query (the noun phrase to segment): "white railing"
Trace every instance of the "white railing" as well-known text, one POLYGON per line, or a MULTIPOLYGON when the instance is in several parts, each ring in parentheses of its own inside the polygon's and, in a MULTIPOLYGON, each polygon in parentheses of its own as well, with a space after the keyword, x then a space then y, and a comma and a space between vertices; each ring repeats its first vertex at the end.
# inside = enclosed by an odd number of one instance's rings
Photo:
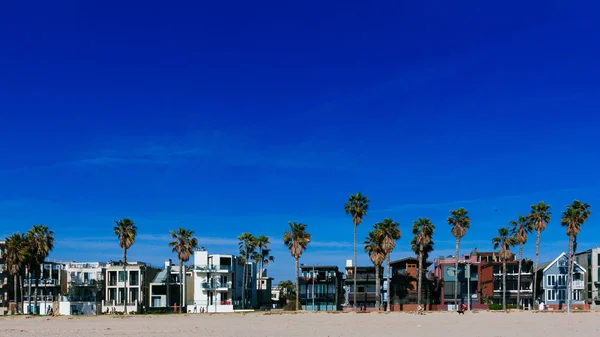
POLYGON ((584 281, 582 280, 573 280, 573 289, 584 289, 585 285, 584 281))

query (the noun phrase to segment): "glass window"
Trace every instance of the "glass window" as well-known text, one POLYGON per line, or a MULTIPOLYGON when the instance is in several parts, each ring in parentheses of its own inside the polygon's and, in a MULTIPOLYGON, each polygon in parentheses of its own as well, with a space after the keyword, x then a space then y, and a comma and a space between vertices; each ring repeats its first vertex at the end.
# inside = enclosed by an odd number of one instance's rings
POLYGON ((555 286, 556 284, 556 276, 554 275, 547 275, 547 285, 550 286, 555 286))
POLYGON ((560 289, 558 292, 558 299, 559 301, 563 301, 566 300, 566 290, 564 289, 560 289))
POLYGON ((118 274, 118 280, 119 282, 123 282, 124 280, 124 273, 123 271, 119 271, 118 274))
POLYGON ((556 299, 556 295, 554 290, 549 289, 546 293, 546 300, 549 301, 555 301, 556 299))
POLYGON ((557 281, 558 286, 565 286, 566 284, 566 275, 557 275, 557 279, 558 283, 557 281))
POLYGON ((130 285, 135 286, 137 286, 139 283, 139 272, 137 271, 130 271, 129 273, 130 281, 130 285))

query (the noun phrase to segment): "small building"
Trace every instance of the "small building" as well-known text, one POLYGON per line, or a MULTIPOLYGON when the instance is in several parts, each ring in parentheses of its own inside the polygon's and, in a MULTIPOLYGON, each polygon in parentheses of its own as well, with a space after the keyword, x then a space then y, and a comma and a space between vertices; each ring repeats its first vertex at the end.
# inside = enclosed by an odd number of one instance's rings
MULTIPOLYGON (((540 289, 543 289, 543 302, 547 308, 555 310, 565 310, 567 305, 568 261, 567 255, 563 252, 557 258, 550 262, 538 265, 538 270, 542 271, 542 277, 539 279, 540 289)), ((585 301, 582 293, 585 288, 585 278, 586 270, 578 263, 574 261, 574 269, 572 274, 573 280, 572 288, 571 307, 581 308, 585 307, 585 301)))
POLYGON ((179 265, 174 265, 170 259, 165 262, 165 267, 159 272, 156 275, 149 285, 150 300, 149 305, 150 308, 169 308, 177 306, 186 305, 188 300, 193 298, 188 290, 188 285, 192 280, 192 273, 183 265, 183 278, 184 282, 182 283, 180 279, 180 269, 179 265), (185 295, 182 302, 181 295, 183 291, 185 295))
POLYGON ((111 261, 106 265, 105 272, 105 298, 102 303, 102 312, 107 313, 124 312, 126 304, 128 312, 140 313, 148 306, 149 283, 154 277, 158 273, 158 269, 150 266, 142 262, 127 262, 126 270, 127 275, 124 273, 122 261, 111 261))
MULTIPOLYGON (((392 302, 393 310, 402 310, 403 304, 416 304, 418 299, 418 259, 415 257, 409 257, 390 262, 391 274, 389 296, 392 302)), ((431 280, 427 276, 427 270, 433 264, 427 260, 423 265, 422 278, 422 303, 427 304, 437 304, 437 299, 433 296, 433 292, 431 288, 432 284, 431 280), (431 303, 435 299, 435 303, 431 303)))
POLYGON ((337 266, 309 266, 301 265, 300 270, 299 284, 300 296, 299 301, 303 310, 312 311, 334 311, 341 310, 341 306, 343 301, 342 274, 337 266))
MULTIPOLYGON (((523 309, 528 310, 532 309, 534 305, 533 286, 533 262, 527 258, 522 261, 521 272, 521 285, 518 284, 519 274, 519 261, 514 254, 510 258, 506 263, 506 304, 512 306, 518 306, 523 309), (521 301, 517 304, 518 293, 521 301)), ((490 303, 501 304, 503 300, 503 283, 502 279, 503 275, 503 265, 496 253, 490 252, 479 252, 480 267, 481 295, 490 303)))
POLYGON ((463 303, 472 308, 478 307, 481 303, 480 292, 481 294, 480 273, 482 261, 486 261, 485 252, 482 257, 476 250, 468 254, 464 255, 458 259, 458 272, 456 269, 456 259, 454 256, 434 258, 434 268, 433 275, 440 286, 439 297, 439 303, 450 310, 454 310, 456 306, 463 303), (458 282, 457 292, 455 301, 455 284, 458 282))
POLYGON ((187 310, 192 313, 207 312, 232 312, 236 309, 241 308, 251 309, 256 307, 256 281, 254 263, 250 262, 246 263, 247 283, 245 288, 246 292, 245 301, 247 302, 242 307, 244 264, 237 256, 228 254, 209 254, 205 249, 194 251, 193 278, 193 300, 187 302, 187 310))
MULTIPOLYGON (((363 267, 358 265, 356 268, 356 275, 354 275, 354 268, 352 264, 352 260, 347 260, 346 265, 346 272, 345 287, 347 296, 345 306, 348 307, 354 307, 354 295, 356 292, 356 308, 364 307, 368 310, 378 310, 375 308, 377 296, 376 298, 376 270, 374 266, 363 267), (355 278, 357 283, 357 289, 354 289, 354 282, 355 278)), ((380 266, 379 279, 380 289, 383 289, 383 267, 380 266)), ((383 302, 380 297, 380 302, 383 306, 383 302)))
POLYGON ((259 308, 266 307, 271 307, 272 305, 271 295, 272 291, 272 283, 273 279, 267 275, 267 270, 263 268, 262 272, 259 271, 256 276, 257 280, 256 285, 257 283, 257 304, 259 308))
POLYGON ((105 284, 104 283, 104 270, 107 263, 99 262, 65 262, 62 267, 61 290, 59 313, 62 315, 95 315, 101 313, 101 304, 104 297, 105 284))
POLYGON ((61 276, 62 264, 55 262, 43 262, 36 271, 31 273, 26 269, 26 275, 31 275, 31 278, 27 276, 23 280, 24 296, 23 311, 27 313, 38 313, 44 316, 55 309, 52 302, 59 301, 61 286, 61 276), (37 298, 35 293, 36 283, 38 289, 37 294, 37 298), (36 305, 36 298, 37 300, 37 308, 36 305))
POLYGON ((577 254, 575 259, 586 271, 586 276, 585 283, 582 295, 586 303, 590 305, 592 309, 596 310, 600 309, 600 246, 577 254))

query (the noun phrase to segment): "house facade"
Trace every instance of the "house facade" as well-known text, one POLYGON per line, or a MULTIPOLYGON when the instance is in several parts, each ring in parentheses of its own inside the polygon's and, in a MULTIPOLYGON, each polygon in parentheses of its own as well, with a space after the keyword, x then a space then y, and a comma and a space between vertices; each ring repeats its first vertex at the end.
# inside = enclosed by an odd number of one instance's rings
MULTIPOLYGON (((546 307, 555 310, 562 310, 566 309, 568 297, 567 291, 568 275, 568 256, 563 252, 553 261, 540 265, 539 268, 542 272, 541 284, 540 289, 543 289, 543 297, 542 301, 546 307)), ((585 303, 584 295, 586 270, 576 262, 574 262, 573 279, 572 289, 571 306, 575 308, 582 307, 585 303)))
POLYGON ((193 278, 193 300, 188 301, 187 306, 188 312, 232 312, 238 308, 242 308, 250 309, 256 307, 256 281, 254 264, 249 261, 246 265, 246 269, 247 277, 245 302, 242 306, 242 292, 244 269, 244 264, 235 255, 213 254, 209 254, 205 249, 194 251, 193 278))
POLYGON ((63 264, 62 269, 61 286, 60 307, 59 311, 61 315, 95 315, 101 313, 101 304, 104 297, 105 285, 104 281, 105 277, 104 272, 106 264, 101 262, 68 262, 63 264))
POLYGON ((127 262, 126 275, 123 269, 123 262, 119 261, 117 262, 109 262, 106 266, 104 273, 105 284, 104 297, 102 304, 102 313, 124 312, 126 304, 128 312, 140 313, 148 306, 148 289, 150 280, 156 275, 158 269, 148 266, 142 262, 127 262))
MULTIPOLYGON (((391 271, 390 286, 387 297, 391 298, 392 310, 403 310, 405 304, 416 304, 418 299, 418 259, 414 257, 409 257, 390 262, 391 271)), ((422 303, 430 303, 433 298, 433 293, 431 287, 432 282, 427 276, 427 270, 433 264, 428 261, 423 265, 422 282, 422 303)))
POLYGON ((299 281, 300 295, 299 301, 303 310, 312 311, 334 311, 341 310, 341 305, 343 301, 342 274, 337 266, 301 266, 300 269, 299 281))
POLYGON ((266 269, 262 269, 264 270, 258 272, 256 276, 257 294, 257 304, 259 308, 266 307, 271 307, 272 305, 271 295, 272 291, 272 284, 273 278, 269 277, 266 269))
MULTIPOLYGON (((354 295, 356 292, 356 307, 359 308, 364 307, 368 310, 378 310, 375 308, 376 302, 376 270, 374 266, 363 267, 357 266, 356 271, 356 275, 354 275, 354 268, 352 264, 352 260, 347 260, 346 265, 345 294, 345 303, 344 307, 349 309, 354 307, 354 295), (357 286, 354 290, 354 281, 356 278, 357 286)), ((379 275, 380 287, 383 288, 383 267, 380 267, 379 275)), ((380 298, 380 303, 384 303, 383 302, 380 298)))
MULTIPOLYGON (((519 276, 519 262, 514 253, 506 263, 506 304, 526 310, 530 310, 534 307, 533 284, 533 261, 524 259, 521 265, 521 270, 520 285, 518 284, 519 276), (518 298, 520 298, 520 303, 516 303, 518 298)), ((477 258, 480 262, 479 276, 481 289, 480 293, 482 298, 489 303, 501 304, 503 297, 503 264, 495 252, 480 252, 477 258)))
POLYGON ((11 282, 10 281, 10 275, 6 266, 5 261, 5 241, 0 241, 0 315, 3 315, 7 313, 9 309, 10 289, 11 282))
POLYGON ((169 308, 177 306, 186 305, 187 301, 193 298, 189 293, 188 288, 190 284, 192 272, 185 266, 183 266, 183 283, 180 279, 180 269, 179 265, 173 265, 172 260, 167 260, 163 269, 157 273, 149 285, 149 294, 150 298, 149 305, 150 308, 169 308), (182 291, 184 295, 182 303, 181 297, 182 291))
POLYGON ((24 294, 23 311, 27 313, 38 313, 42 315, 48 314, 52 310, 57 310, 53 306, 53 302, 59 301, 61 286, 61 276, 62 264, 55 262, 43 262, 36 271, 31 273, 26 268, 26 275, 29 275, 23 279, 24 294), (36 284, 37 286, 37 297, 36 294, 36 284), (36 305, 36 298, 37 300, 37 308, 36 305))
POLYGON ((592 309, 596 310, 600 309, 600 247, 599 247, 576 254, 575 261, 586 270, 585 284, 583 291, 583 297, 586 303, 590 305, 592 309))
POLYGON ((439 284, 439 303, 449 310, 455 310, 456 306, 461 304, 465 304, 469 307, 476 308, 481 305, 481 285, 480 278, 482 257, 475 251, 470 254, 466 254, 459 258, 458 273, 456 269, 456 258, 452 256, 434 259, 434 266, 433 275, 439 284), (455 303, 455 285, 458 281, 457 301, 455 303))

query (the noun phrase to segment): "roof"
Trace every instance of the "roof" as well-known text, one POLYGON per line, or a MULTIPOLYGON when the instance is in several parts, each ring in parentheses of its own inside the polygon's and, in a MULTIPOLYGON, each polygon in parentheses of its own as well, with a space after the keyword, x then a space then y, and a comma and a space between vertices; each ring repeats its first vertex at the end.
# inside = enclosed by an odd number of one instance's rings
MULTIPOLYGON (((405 257, 407 258, 398 259, 400 260, 391 261, 390 264, 391 265, 397 264, 405 262, 410 262, 415 261, 413 262, 418 263, 418 259, 415 257, 405 257)), ((433 265, 431 261, 426 261, 425 264, 427 266, 433 265)))
MULTIPOLYGON (((547 264, 543 270, 543 272, 546 272, 547 268, 548 270, 552 265, 556 264, 559 259, 564 256, 566 256, 566 253, 562 252, 559 256, 549 263, 547 264)), ((585 269, 574 260, 573 261, 574 265, 580 268, 585 274, 585 269)), ((541 267, 538 267, 538 271, 540 268, 541 267)))
POLYGON ((301 264, 300 269, 308 269, 312 270, 313 268, 316 270, 339 270, 339 267, 337 266, 329 265, 331 266, 325 265, 313 265, 315 266, 309 265, 302 265, 301 264))

